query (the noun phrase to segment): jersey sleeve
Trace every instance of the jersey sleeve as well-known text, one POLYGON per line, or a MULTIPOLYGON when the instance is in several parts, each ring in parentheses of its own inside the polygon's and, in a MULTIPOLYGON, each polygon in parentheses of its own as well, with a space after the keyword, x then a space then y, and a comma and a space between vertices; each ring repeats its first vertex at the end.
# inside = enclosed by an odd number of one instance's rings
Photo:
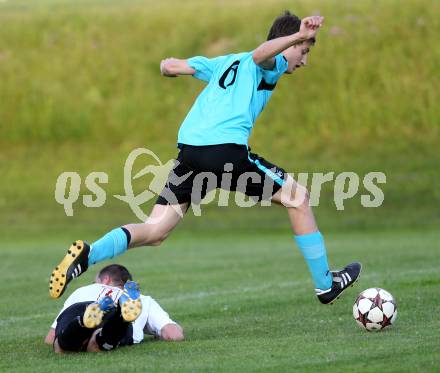
POLYGON ((139 343, 144 339, 144 333, 160 337, 161 335, 161 330, 165 325, 170 324, 175 324, 174 320, 171 320, 168 314, 161 307, 152 297, 148 296, 141 295, 142 307, 142 311, 140 316, 132 323, 133 327, 133 332, 132 336, 134 344, 139 343))
POLYGON ((261 67, 260 68, 264 79, 267 83, 271 84, 275 84, 288 68, 288 63, 286 59, 282 54, 278 54, 275 58, 275 64, 273 68, 271 69, 265 69, 261 67))
POLYGON ((168 324, 176 324, 169 316, 167 312, 163 310, 159 304, 152 298, 150 298, 150 303, 148 319, 146 324, 143 330, 148 334, 150 334, 161 337, 161 331, 164 326, 168 324))
POLYGON ((217 57, 213 58, 209 58, 201 56, 197 56, 188 59, 187 61, 188 65, 196 71, 193 76, 198 79, 207 82, 209 82, 214 72, 225 58, 224 56, 217 57))

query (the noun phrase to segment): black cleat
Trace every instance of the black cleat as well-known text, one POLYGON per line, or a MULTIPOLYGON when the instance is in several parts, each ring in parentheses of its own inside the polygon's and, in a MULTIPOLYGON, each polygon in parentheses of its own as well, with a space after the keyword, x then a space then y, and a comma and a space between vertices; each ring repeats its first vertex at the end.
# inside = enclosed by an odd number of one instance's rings
POLYGON ((71 245, 65 256, 58 266, 53 270, 49 282, 49 292, 51 297, 55 299, 60 297, 64 292, 69 282, 73 279, 79 276, 87 270, 88 266, 88 257, 90 250, 89 245, 85 242, 78 240, 71 245))
POLYGON ((354 283, 358 281, 362 267, 361 263, 355 262, 346 266, 343 270, 339 271, 332 271, 333 278, 332 287, 327 290, 315 289, 316 294, 320 302, 324 304, 330 304, 337 300, 341 295, 348 287, 352 287, 354 283))

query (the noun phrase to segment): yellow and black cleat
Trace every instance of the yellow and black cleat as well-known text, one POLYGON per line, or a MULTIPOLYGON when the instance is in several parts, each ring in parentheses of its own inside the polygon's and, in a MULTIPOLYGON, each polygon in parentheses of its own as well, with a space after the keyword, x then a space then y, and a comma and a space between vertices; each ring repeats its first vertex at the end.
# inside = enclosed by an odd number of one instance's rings
POLYGON ((64 292, 69 282, 73 279, 79 276, 87 270, 88 266, 88 257, 90 250, 88 243, 78 240, 71 245, 62 261, 60 263, 52 272, 49 282, 49 293, 51 297, 55 299, 60 297, 64 292))
POLYGON ((101 323, 103 319, 104 315, 104 313, 100 308, 98 303, 93 303, 89 305, 88 305, 84 313, 83 318, 83 324, 86 328, 93 329, 99 326, 101 323))
POLYGON ((128 300, 121 305, 121 314, 124 320, 128 322, 131 322, 136 320, 140 315, 142 311, 142 304, 140 299, 135 299, 137 300, 128 300))
POLYGON ((142 303, 140 297, 141 295, 138 283, 131 281, 127 281, 124 286, 124 290, 123 294, 119 297, 119 303, 121 310, 121 314, 123 318, 126 322, 131 322, 136 320, 140 315, 142 311, 142 303))
POLYGON ((99 301, 89 304, 86 308, 83 317, 83 325, 87 328, 93 329, 98 327, 102 322, 105 314, 109 312, 115 308, 115 304, 110 296, 106 296, 99 301))

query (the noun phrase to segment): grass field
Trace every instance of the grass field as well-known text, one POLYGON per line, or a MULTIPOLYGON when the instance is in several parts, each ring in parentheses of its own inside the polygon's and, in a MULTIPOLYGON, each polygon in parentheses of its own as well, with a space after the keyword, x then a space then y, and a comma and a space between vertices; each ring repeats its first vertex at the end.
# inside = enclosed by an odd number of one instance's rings
MULTIPOLYGON (((0 372, 139 371, 292 371, 419 372, 440 371, 439 319, 440 263, 438 259, 440 212, 439 174, 440 96, 436 78, 440 75, 439 0, 303 0, 293 1, 243 0, 208 1, 100 0, 0 0, 0 245, 0 272, 5 291, 0 307, 0 372), (252 49, 264 40, 271 21, 286 8, 303 16, 320 12, 327 20, 309 59, 309 66, 279 82, 269 105, 258 120, 250 140, 252 149, 291 172, 355 172, 362 176, 373 170, 386 173, 385 199, 381 208, 361 208, 359 195, 346 203, 345 211, 336 211, 331 183, 324 186, 316 215, 328 246, 331 262, 336 268, 358 258, 365 266, 359 285, 331 307, 318 304, 306 267, 293 243, 286 215, 277 208, 218 208, 215 203, 204 207, 202 217, 188 216, 161 248, 137 249, 117 260, 131 269, 147 293, 156 298, 185 329, 187 341, 176 344, 151 341, 108 354, 55 356, 42 341, 62 302, 49 299, 46 286, 49 273, 72 239, 83 238, 92 242, 109 229, 136 220, 129 207, 110 196, 123 193, 123 165, 128 154, 136 147, 148 147, 164 162, 176 155, 176 131, 203 84, 191 78, 165 79, 159 75, 159 61, 166 57, 213 56, 252 49), (104 207, 93 209, 74 204, 74 217, 67 217, 54 198, 55 180, 63 171, 77 171, 83 179, 92 171, 104 171, 109 174, 108 200, 104 207), (396 327, 376 335, 358 329, 350 310, 357 293, 372 286, 384 287, 396 297, 400 308, 396 327)), ((94 274, 92 269, 69 288, 91 283, 94 274)), ((144 190, 148 180, 144 178, 134 185, 137 193, 144 190)), ((148 212, 151 201, 142 208, 148 212)))
MULTIPOLYGON (((64 371, 148 371, 262 371, 285 372, 289 371, 412 372, 438 371, 440 348, 438 337, 440 322, 438 318, 439 304, 436 296, 440 291, 440 265, 438 261, 438 231, 365 234, 327 234, 327 240, 332 264, 339 267, 352 259, 360 259, 364 265, 363 275, 356 287, 352 289, 333 306, 320 305, 313 294, 312 284, 303 261, 287 235, 239 235, 214 241, 209 237, 194 238, 178 230, 160 249, 138 249, 125 255, 121 260, 139 279, 145 292, 157 298, 171 316, 185 327, 186 341, 177 343, 147 341, 138 346, 126 348, 107 354, 54 356, 50 348, 41 342, 63 300, 53 301, 48 298, 46 283, 51 266, 58 260, 60 248, 55 240, 49 238, 38 242, 3 242, 8 251, 2 253, 1 270, 3 283, 7 285, 9 297, 0 304, 1 327, 0 371, 64 371), (379 333, 366 333, 356 325, 351 314, 351 307, 358 292, 371 286, 380 286, 390 291, 397 299, 399 308, 398 321, 394 327, 379 333), (23 274, 19 268, 27 268, 23 274)), ((92 281, 96 266, 73 284, 69 290, 92 281)))

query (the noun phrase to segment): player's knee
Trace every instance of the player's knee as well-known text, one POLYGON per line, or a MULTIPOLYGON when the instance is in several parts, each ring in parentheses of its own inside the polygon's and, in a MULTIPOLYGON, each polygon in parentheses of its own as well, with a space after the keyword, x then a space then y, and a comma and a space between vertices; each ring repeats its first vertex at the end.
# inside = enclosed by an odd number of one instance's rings
POLYGON ((310 202, 310 194, 308 190, 304 187, 300 185, 297 186, 300 188, 299 195, 300 201, 300 206, 304 207, 309 208, 310 202))
POLYGON ((302 210, 310 208, 310 195, 308 189, 298 183, 295 188, 291 188, 287 194, 287 198, 284 199, 283 204, 288 208, 294 208, 302 210))

